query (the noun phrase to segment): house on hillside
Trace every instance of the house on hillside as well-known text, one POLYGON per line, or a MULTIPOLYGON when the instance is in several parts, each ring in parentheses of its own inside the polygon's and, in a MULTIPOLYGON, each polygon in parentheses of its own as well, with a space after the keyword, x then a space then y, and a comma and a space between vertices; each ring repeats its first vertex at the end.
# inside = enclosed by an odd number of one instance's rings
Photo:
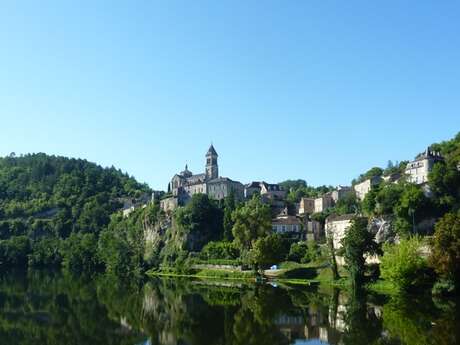
POLYGON ((311 214, 315 212, 315 198, 301 198, 299 206, 299 214, 302 215, 307 214, 311 214))
POLYGON ((272 219, 272 232, 279 234, 288 234, 290 237, 298 239, 305 239, 305 233, 302 225, 302 221, 299 217, 288 214, 288 210, 286 207, 282 212, 272 219))
POLYGON ((354 189, 357 197, 360 201, 364 200, 365 197, 368 192, 382 181, 382 177, 380 176, 375 176, 373 177, 365 180, 360 183, 354 185, 354 189))
POLYGON ((337 203, 338 201, 343 199, 349 195, 353 193, 353 191, 351 187, 347 186, 342 186, 338 185, 336 189, 331 192, 332 200, 333 198, 334 203, 337 203))
POLYGON ((425 152, 417 156, 415 160, 410 162, 407 164, 405 172, 408 177, 408 181, 417 184, 424 184, 428 182, 428 175, 431 171, 435 163, 438 162, 444 161, 444 159, 439 152, 433 151, 428 147, 425 152))
POLYGON ((334 203, 331 192, 328 192, 317 198, 315 198, 314 203, 314 213, 317 213, 322 212, 329 208, 333 207, 334 203))

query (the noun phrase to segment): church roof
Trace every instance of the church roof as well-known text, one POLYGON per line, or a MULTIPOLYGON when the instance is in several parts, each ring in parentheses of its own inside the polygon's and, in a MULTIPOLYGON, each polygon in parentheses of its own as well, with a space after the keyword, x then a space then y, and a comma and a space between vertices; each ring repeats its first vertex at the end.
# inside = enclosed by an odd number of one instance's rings
POLYGON ((212 144, 211 145, 208 150, 207 155, 210 154, 218 156, 218 155, 215 149, 212 144))
POLYGON ((188 165, 186 164, 185 168, 186 169, 179 174, 185 177, 189 177, 193 175, 191 171, 189 170, 188 169, 188 165))
POLYGON ((184 178, 186 186, 187 185, 203 184, 206 180, 206 174, 195 174, 184 178))

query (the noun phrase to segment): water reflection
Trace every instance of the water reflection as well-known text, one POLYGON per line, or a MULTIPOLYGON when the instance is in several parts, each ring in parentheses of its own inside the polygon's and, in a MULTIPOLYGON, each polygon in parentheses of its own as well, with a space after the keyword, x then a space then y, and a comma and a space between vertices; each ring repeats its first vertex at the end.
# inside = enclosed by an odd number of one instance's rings
POLYGON ((184 280, 156 279, 143 284, 124 284, 105 276, 87 280, 54 273, 33 272, 26 274, 7 274, 0 279, 0 343, 15 344, 134 344, 157 345, 248 345, 271 344, 280 345, 331 344, 391 344, 418 345, 431 344, 454 345, 459 338, 459 313, 455 303, 441 303, 428 297, 415 299, 395 299, 385 300, 380 297, 361 294, 352 296, 337 289, 328 290, 300 288, 244 285, 184 280))

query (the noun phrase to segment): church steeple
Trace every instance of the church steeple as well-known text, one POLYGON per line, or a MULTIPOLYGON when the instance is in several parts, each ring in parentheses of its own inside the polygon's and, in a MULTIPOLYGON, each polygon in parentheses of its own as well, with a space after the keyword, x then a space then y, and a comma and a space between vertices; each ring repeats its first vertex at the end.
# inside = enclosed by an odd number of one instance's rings
POLYGON ((212 144, 211 145, 206 154, 206 178, 209 179, 214 179, 219 177, 218 168, 218 162, 217 164, 218 155, 212 144))

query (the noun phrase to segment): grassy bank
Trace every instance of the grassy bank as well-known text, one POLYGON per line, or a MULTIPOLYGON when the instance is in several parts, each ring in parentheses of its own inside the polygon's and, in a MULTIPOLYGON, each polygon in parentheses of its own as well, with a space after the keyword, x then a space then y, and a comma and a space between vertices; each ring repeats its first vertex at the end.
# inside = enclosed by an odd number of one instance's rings
MULTIPOLYGON (((270 282, 294 285, 305 285, 309 286, 313 285, 322 284, 332 286, 344 287, 348 285, 348 280, 344 278, 334 281, 332 275, 331 270, 323 263, 300 264, 293 262, 284 262, 279 265, 279 269, 273 270, 265 270, 263 274, 263 278, 270 282)), ((242 271, 238 269, 218 268, 202 268, 191 269, 186 272, 178 272, 174 267, 162 267, 161 269, 148 271, 146 275, 151 276, 184 277, 191 277, 201 279, 239 280, 256 282, 256 274, 252 271, 242 271)), ((342 277, 346 275, 343 271, 342 277)))
POLYGON ((202 279, 211 279, 234 280, 255 281, 256 275, 251 271, 244 271, 225 269, 211 269, 191 270, 184 272, 178 273, 173 269, 169 268, 165 269, 164 268, 159 270, 151 270, 145 273, 149 276, 156 276, 179 277, 190 277, 202 279))

